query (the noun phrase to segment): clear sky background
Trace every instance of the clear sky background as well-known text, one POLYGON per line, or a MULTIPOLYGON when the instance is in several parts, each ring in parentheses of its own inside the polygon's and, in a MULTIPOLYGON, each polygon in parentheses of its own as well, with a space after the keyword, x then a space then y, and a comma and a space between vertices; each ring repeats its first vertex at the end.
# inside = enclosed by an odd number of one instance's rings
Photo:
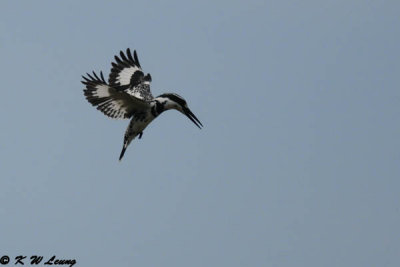
POLYGON ((0 255, 42 255, 46 257, 75 258, 78 266, 191 266, 400 266, 400 1, 391 1, 183 1, 0 1, 0 71, 1 75, 0 122, 0 255), (109 119, 90 105, 83 97, 81 75, 94 70, 109 73, 113 56, 128 47, 137 50, 143 70, 152 74, 152 94, 175 92, 185 97, 191 109, 203 123, 204 129, 200 130, 176 110, 164 113, 145 130, 142 139, 133 141, 121 163, 118 159, 128 121, 109 119))

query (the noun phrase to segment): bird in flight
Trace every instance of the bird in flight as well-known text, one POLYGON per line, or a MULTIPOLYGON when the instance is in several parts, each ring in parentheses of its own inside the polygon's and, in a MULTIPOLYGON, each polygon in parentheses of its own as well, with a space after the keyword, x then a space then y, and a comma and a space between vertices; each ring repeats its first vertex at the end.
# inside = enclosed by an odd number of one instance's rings
POLYGON ((101 71, 99 77, 94 71, 92 75, 82 76, 83 80, 82 83, 85 85, 84 94, 89 103, 90 103, 107 116, 116 119, 131 119, 124 136, 123 146, 120 154, 119 161, 123 157, 127 148, 133 139, 142 137, 144 129, 157 117, 163 112, 170 109, 175 109, 188 117, 195 125, 201 129, 202 125, 198 118, 191 112, 184 98, 174 93, 164 93, 154 98, 150 90, 150 83, 152 79, 149 73, 145 75, 140 65, 136 51, 132 55, 129 47, 125 54, 120 50, 120 57, 115 56, 115 62, 112 62, 112 67, 107 84, 101 71))

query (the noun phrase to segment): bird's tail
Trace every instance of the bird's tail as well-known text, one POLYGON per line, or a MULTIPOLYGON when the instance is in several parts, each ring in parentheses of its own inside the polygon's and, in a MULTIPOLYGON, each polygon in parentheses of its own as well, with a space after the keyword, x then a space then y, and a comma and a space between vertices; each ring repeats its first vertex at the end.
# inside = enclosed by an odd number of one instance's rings
POLYGON ((122 149, 122 150, 120 154, 119 160, 120 162, 123 157, 125 153, 126 149, 128 145, 127 141, 126 143, 125 141, 122 149))

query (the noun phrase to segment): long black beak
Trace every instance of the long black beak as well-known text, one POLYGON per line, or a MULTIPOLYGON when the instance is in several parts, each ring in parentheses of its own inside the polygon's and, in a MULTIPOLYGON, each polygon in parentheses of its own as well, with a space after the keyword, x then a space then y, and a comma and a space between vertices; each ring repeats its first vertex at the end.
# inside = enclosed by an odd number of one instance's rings
POLYGON ((201 127, 203 127, 202 123, 199 120, 190 110, 191 109, 186 108, 183 110, 185 115, 198 127, 201 129, 201 127))

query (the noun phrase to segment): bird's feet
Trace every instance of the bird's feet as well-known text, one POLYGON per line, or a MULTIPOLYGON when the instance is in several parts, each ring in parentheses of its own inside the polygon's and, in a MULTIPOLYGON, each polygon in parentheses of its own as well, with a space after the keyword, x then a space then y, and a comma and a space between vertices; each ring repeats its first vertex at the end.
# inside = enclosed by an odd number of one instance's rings
POLYGON ((138 137, 140 140, 143 134, 143 132, 140 132, 138 137))

